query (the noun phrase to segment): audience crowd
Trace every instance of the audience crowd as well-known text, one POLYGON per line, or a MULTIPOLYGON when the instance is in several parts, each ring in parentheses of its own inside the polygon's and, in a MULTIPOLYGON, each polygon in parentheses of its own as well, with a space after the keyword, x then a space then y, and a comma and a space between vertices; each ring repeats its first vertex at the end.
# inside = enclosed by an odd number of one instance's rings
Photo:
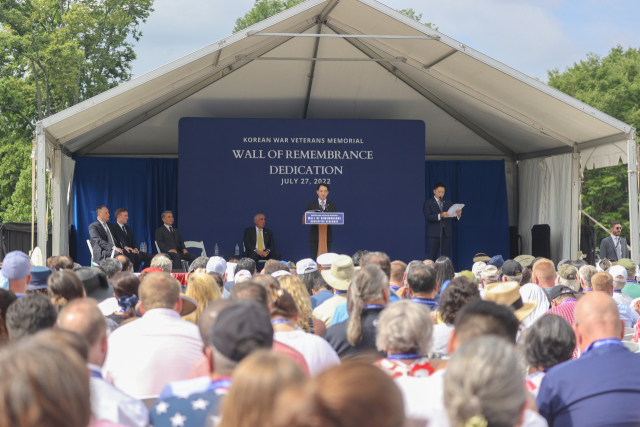
POLYGON ((0 426, 93 427, 99 426, 162 427, 352 427, 361 426, 512 427, 640 425, 640 383, 634 379, 640 376, 640 284, 640 269, 629 259, 601 260, 594 267, 581 260, 555 262, 526 255, 506 260, 501 256, 475 255, 471 270, 456 272, 450 259, 393 261, 383 252, 359 251, 352 256, 328 253, 294 262, 271 260, 259 265, 251 258, 193 257, 188 273, 173 273, 176 261, 161 253, 150 259, 149 267, 137 274, 129 258, 121 254, 88 268, 77 265, 68 255, 49 257, 45 267, 32 266, 28 256, 16 250, 5 255, 0 272, 0 426))

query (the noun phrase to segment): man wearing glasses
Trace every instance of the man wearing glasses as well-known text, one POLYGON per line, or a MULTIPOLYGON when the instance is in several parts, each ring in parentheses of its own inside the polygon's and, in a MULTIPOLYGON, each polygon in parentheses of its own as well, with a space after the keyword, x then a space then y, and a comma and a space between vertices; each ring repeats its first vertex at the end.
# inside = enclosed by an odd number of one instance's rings
POLYGON ((620 236, 622 228, 620 223, 616 221, 611 223, 611 235, 603 239, 600 244, 600 259, 608 259, 612 261, 617 261, 624 258, 630 258, 626 240, 620 236))

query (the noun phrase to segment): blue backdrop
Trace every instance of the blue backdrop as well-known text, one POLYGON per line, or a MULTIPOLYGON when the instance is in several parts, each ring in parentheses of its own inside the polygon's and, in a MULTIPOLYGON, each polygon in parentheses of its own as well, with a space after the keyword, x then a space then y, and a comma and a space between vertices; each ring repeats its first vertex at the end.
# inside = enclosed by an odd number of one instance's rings
POLYGON ((90 254, 86 242, 89 238, 88 225, 96 221, 96 206, 103 205, 108 207, 111 215, 110 222, 116 223, 115 212, 118 208, 127 208, 129 215, 129 222, 138 245, 145 240, 151 253, 156 253, 153 236, 155 231, 161 224, 160 214, 165 210, 172 210, 179 221, 177 196, 178 174, 178 159, 138 158, 110 158, 76 157, 74 180, 74 222, 76 230, 76 261, 83 265, 90 265, 90 254))
POLYGON ((501 254, 505 260, 509 258, 509 223, 504 160, 495 161, 426 161, 425 174, 425 198, 434 197, 433 186, 438 182, 443 182, 446 187, 445 198, 455 203, 465 204, 460 222, 452 221, 452 253, 451 258, 457 271, 469 269, 473 266, 472 257, 481 251, 489 256, 501 254))
POLYGON ((333 226, 333 252, 352 254, 358 249, 385 250, 392 259, 410 259, 422 257, 425 228, 422 206, 424 191, 424 151, 425 127, 423 121, 385 120, 318 120, 182 118, 179 130, 179 180, 180 230, 185 239, 203 240, 209 255, 217 242, 222 254, 232 254, 236 243, 242 248, 244 228, 254 227, 253 216, 262 212, 266 218, 266 228, 273 230, 276 248, 287 261, 310 257, 309 226, 302 224, 302 217, 308 203, 317 200, 316 180, 330 180, 329 201, 335 203, 338 211, 345 213, 345 226, 333 226))

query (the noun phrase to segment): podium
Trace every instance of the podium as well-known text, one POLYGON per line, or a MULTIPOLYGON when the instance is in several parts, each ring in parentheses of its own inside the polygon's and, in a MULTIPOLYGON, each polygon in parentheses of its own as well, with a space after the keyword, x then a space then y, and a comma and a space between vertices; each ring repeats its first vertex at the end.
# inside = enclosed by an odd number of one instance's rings
POLYGON ((327 225, 344 225, 344 213, 340 212, 305 212, 303 219, 303 224, 308 225, 318 225, 318 256, 327 252, 327 225))

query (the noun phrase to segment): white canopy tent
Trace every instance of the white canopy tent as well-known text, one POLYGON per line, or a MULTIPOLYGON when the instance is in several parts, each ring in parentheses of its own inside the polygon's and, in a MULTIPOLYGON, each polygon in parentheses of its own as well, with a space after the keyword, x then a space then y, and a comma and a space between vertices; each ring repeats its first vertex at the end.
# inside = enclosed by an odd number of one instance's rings
MULTIPOLYGON (((183 117, 250 118, 373 119, 422 119, 426 124, 425 159, 478 160, 504 159, 506 163, 511 225, 518 225, 524 241, 524 251, 531 250, 530 226, 546 222, 552 227, 552 255, 555 259, 576 257, 578 251, 579 219, 580 158, 597 167, 628 160, 632 259, 638 262, 638 218, 636 129, 505 65, 374 0, 310 0, 37 123, 37 200, 46 200, 46 168, 51 168, 53 195, 53 254, 67 253, 73 162, 70 156, 178 157, 178 121, 183 117)), ((38 246, 46 249, 46 211, 44 203, 37 204, 38 246)))

